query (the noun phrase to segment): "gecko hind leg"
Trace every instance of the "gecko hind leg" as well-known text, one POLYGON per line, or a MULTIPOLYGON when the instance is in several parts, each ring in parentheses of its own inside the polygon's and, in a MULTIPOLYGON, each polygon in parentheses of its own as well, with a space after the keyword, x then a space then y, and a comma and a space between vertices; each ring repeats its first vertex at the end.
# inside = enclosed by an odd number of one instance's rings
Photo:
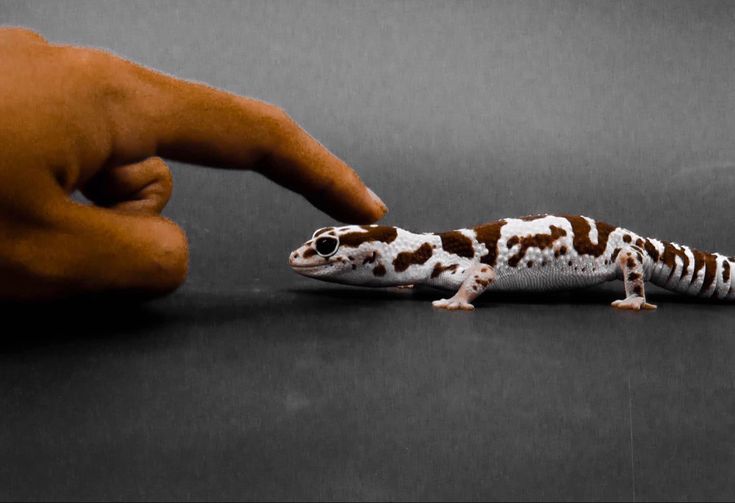
POLYGON ((449 310, 474 310, 474 306, 470 303, 481 294, 495 279, 495 272, 493 268, 487 264, 477 263, 470 268, 465 279, 454 296, 449 299, 440 299, 432 303, 434 307, 449 310))
POLYGON ((626 298, 612 302, 611 306, 620 309, 640 311, 641 310, 653 310, 658 307, 646 302, 644 284, 644 280, 643 257, 641 252, 632 247, 625 247, 618 255, 617 259, 618 265, 622 271, 626 298))

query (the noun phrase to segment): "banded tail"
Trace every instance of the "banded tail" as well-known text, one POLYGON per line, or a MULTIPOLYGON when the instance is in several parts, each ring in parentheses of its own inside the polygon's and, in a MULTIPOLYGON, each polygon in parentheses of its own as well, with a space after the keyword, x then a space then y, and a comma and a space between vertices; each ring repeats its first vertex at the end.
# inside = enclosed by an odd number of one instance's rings
POLYGON ((705 298, 713 298, 723 300, 735 300, 735 282, 732 277, 735 267, 735 257, 728 257, 718 253, 710 253, 674 243, 652 239, 647 239, 644 246, 646 254, 651 260, 650 280, 653 284, 678 293, 705 298))

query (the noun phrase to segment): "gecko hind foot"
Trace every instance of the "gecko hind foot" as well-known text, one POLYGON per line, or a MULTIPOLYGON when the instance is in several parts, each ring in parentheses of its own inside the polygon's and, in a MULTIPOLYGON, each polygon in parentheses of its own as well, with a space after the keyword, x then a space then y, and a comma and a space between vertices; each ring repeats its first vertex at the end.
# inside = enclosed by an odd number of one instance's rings
POLYGON ((476 309, 473 305, 465 301, 452 298, 453 299, 442 299, 431 302, 435 308, 450 310, 457 310, 470 311, 476 309))
POLYGON ((653 310, 657 309, 657 306, 646 302, 645 297, 635 296, 630 296, 625 299, 615 301, 611 303, 611 306, 618 309, 639 311, 642 310, 653 310))

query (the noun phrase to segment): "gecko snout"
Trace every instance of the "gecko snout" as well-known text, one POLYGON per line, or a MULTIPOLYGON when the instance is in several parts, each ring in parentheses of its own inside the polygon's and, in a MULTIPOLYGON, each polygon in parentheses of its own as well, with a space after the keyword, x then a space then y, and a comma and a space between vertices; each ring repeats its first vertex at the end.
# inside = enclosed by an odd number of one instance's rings
POLYGON ((318 256, 315 250, 308 244, 306 244, 291 252, 289 256, 289 265, 295 269, 315 267, 315 266, 322 265, 324 259, 318 256))

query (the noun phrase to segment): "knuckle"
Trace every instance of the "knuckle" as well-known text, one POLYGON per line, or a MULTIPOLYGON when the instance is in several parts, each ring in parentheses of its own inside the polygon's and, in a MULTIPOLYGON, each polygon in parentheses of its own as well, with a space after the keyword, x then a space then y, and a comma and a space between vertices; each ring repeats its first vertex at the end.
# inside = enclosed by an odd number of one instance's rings
POLYGON ((173 176, 169 167, 160 157, 155 157, 150 160, 153 167, 153 175, 161 193, 164 198, 167 199, 171 192, 173 187, 173 176))
POLYGON ((98 72, 106 69, 110 62, 110 54, 98 49, 84 47, 66 46, 63 49, 68 62, 76 66, 81 70, 88 70, 94 72, 98 72))
POLYGON ((292 119, 284 109, 275 105, 268 104, 265 108, 263 116, 263 123, 272 129, 276 136, 282 138, 290 138, 298 127, 296 121, 292 119))
POLYGON ((151 168, 153 173, 158 180, 165 183, 172 183, 172 176, 171 171, 167 163, 161 158, 157 156, 153 156, 147 160, 151 168))
POLYGON ((41 34, 34 30, 24 27, 7 27, 0 30, 6 33, 16 37, 34 41, 39 42, 48 42, 41 34))
POLYGON ((158 235, 157 251, 154 257, 154 265, 157 272, 157 283, 160 289, 167 292, 174 290, 184 283, 188 273, 189 256, 188 245, 188 241, 183 230, 171 221, 164 221, 164 227, 158 235))
POLYGON ((266 114, 269 118, 275 122, 279 123, 286 124, 293 121, 286 111, 282 108, 276 105, 268 104, 265 109, 266 114))
POLYGON ((126 81, 126 67, 120 58, 109 52, 99 49, 67 46, 62 49, 66 62, 82 82, 86 82, 93 89, 98 97, 107 101, 125 99, 129 97, 125 87, 121 84, 126 81))

